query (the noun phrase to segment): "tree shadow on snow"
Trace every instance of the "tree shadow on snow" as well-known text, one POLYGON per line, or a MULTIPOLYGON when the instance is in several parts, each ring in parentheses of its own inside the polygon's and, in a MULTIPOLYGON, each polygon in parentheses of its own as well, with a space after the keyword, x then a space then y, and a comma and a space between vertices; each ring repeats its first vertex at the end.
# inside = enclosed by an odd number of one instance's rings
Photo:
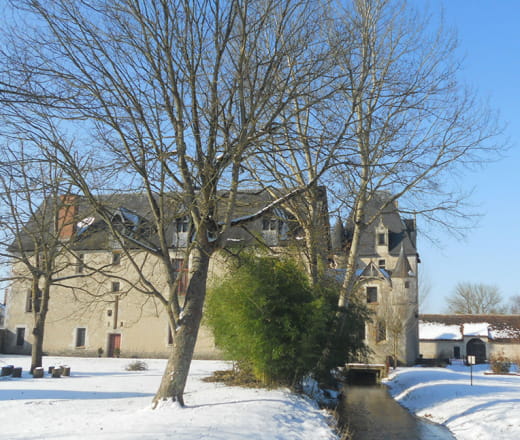
POLYGON ((114 399, 135 398, 146 397, 151 398, 155 394, 151 393, 121 392, 107 392, 85 391, 53 390, 31 389, 21 389, 17 390, 0 390, 0 401, 5 400, 95 400, 114 399))

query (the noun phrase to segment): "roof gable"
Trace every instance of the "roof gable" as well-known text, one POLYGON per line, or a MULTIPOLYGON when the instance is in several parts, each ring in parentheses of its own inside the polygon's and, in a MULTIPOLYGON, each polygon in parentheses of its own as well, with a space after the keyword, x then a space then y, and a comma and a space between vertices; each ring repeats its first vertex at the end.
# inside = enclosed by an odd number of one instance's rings
MULTIPOLYGON (((388 230, 388 252, 392 255, 398 256, 402 246, 406 255, 417 255, 416 240, 415 221, 412 219, 402 219, 396 202, 394 201, 383 209, 378 219, 367 228, 363 230, 360 238, 359 251, 359 256, 370 256, 376 254, 376 227, 381 224, 388 230)), ((376 192, 367 203, 366 210, 365 221, 367 221, 376 215, 381 208, 390 198, 390 194, 386 192, 376 192)), ((351 220, 349 219, 346 230, 347 240, 349 240, 352 233, 353 228, 351 220)))
POLYGON ((363 278, 372 278, 387 279, 387 281, 390 277, 387 271, 385 270, 380 268, 375 265, 374 262, 370 261, 365 268, 357 272, 358 277, 363 278))

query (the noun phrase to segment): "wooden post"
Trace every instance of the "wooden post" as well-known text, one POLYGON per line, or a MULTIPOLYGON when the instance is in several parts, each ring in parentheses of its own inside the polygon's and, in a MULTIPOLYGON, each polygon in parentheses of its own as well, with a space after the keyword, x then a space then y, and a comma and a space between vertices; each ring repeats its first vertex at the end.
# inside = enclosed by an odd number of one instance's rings
POLYGON ((476 362, 475 356, 473 355, 468 355, 467 358, 468 363, 470 366, 470 384, 472 387, 473 383, 473 379, 472 370, 473 366, 476 362))
POLYGON ((59 367, 54 367, 52 371, 52 376, 53 378, 57 378, 61 377, 62 373, 62 369, 59 367))
POLYGON ((43 367, 35 367, 33 371, 33 378, 43 378, 44 376, 44 371, 43 367))
POLYGON ((12 373, 12 377, 15 378, 21 378, 22 374, 22 367, 15 367, 17 368, 13 368, 12 373))

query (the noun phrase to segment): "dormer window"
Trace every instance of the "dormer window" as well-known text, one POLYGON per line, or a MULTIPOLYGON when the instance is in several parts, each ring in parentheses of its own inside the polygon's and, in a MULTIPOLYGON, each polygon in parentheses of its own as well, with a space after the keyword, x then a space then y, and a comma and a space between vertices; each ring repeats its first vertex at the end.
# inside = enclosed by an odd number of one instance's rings
POLYGON ((262 230, 265 231, 278 231, 279 222, 278 219, 273 218, 269 219, 270 218, 264 218, 262 221, 262 230))
POLYGON ((184 233, 188 232, 189 226, 189 218, 188 216, 184 216, 176 220, 176 232, 179 233, 184 233))
POLYGON ((374 231, 375 235, 374 239, 376 248, 376 252, 379 253, 385 252, 388 250, 389 238, 389 233, 388 229, 383 222, 382 216, 379 221, 374 231))
POLYGON ((175 220, 173 236, 173 246, 178 248, 182 248, 188 246, 188 235, 190 227, 190 217, 187 215, 180 217, 175 220))

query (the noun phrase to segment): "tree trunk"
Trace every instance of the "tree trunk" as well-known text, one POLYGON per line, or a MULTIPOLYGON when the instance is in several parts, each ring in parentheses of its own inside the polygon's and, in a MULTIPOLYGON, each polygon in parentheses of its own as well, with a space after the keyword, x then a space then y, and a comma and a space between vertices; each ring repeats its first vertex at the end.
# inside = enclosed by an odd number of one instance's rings
POLYGON ((315 237, 316 233, 315 231, 308 227, 304 227, 304 231, 306 239, 306 254, 308 267, 308 271, 312 284, 316 285, 319 279, 319 266, 318 251, 315 237))
POLYGON ((193 251, 192 268, 192 274, 189 283, 183 316, 176 329, 172 329, 174 335, 174 339, 167 365, 158 390, 153 400, 154 409, 160 401, 171 399, 181 406, 185 406, 183 396, 202 316, 206 290, 206 283, 211 252, 210 246, 203 248, 199 247, 193 251))
POLYGON ((34 326, 32 331, 33 339, 33 343, 31 349, 31 362, 30 373, 32 374, 35 368, 42 367, 43 359, 43 347, 45 326, 45 322, 48 309, 49 291, 49 284, 47 280, 45 281, 45 285, 42 292, 38 287, 39 283, 38 277, 34 279, 33 284, 32 298, 34 326))
POLYGON ((340 291, 340 296, 338 302, 339 309, 348 307, 350 296, 353 292, 356 281, 356 272, 358 252, 361 235, 364 229, 360 221, 356 219, 354 226, 352 239, 348 253, 347 259, 346 272, 340 291))
POLYGON ((33 342, 31 350, 31 362, 30 373, 34 372, 34 369, 38 367, 42 367, 43 348, 44 332, 44 321, 38 317, 32 332, 33 336, 33 342))

